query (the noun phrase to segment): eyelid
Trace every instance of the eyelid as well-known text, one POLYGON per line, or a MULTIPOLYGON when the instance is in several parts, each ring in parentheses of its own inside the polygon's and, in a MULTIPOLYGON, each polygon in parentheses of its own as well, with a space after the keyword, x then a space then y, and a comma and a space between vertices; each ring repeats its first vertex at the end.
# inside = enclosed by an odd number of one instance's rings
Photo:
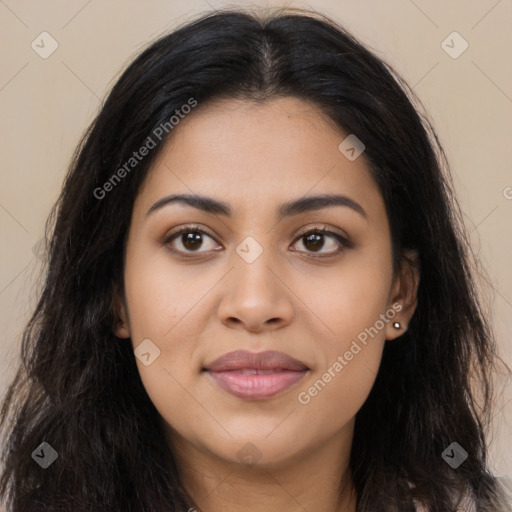
POLYGON ((197 232, 208 235, 211 238, 217 241, 217 236, 212 233, 206 228, 198 224, 187 224, 180 226, 165 235, 160 245, 167 245, 172 239, 181 234, 185 232, 197 232))
POLYGON ((333 228, 325 224, 316 224, 318 225, 309 226, 301 230, 295 235, 294 242, 300 238, 312 232, 315 232, 323 234, 335 236, 340 238, 349 243, 349 237, 346 233, 337 231, 336 228, 333 228))

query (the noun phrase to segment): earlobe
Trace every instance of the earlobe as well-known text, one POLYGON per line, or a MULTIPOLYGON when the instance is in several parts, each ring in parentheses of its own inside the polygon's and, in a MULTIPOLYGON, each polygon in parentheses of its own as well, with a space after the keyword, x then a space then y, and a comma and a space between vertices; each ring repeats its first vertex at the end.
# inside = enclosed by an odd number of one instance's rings
MULTIPOLYGON (((403 319, 401 313, 397 313, 393 320, 389 321, 386 326, 386 340, 390 341, 395 339, 402 335, 407 329, 407 325, 405 324, 403 319)), ((394 304, 399 304, 398 302, 394 304)), ((404 310, 402 308, 400 311, 404 310)))
POLYGON ((122 321, 118 321, 114 329, 114 333, 116 337, 121 338, 128 338, 130 337, 130 333, 128 325, 126 323, 122 321))

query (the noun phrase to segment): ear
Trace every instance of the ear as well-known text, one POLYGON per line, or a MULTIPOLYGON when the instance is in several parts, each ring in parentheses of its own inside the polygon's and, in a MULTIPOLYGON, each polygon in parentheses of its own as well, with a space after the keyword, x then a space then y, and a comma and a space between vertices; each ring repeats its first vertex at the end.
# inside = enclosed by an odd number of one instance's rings
POLYGON ((386 324, 386 340, 392 340, 402 335, 406 331, 417 306, 417 295, 420 279, 420 265, 417 251, 409 250, 404 253, 399 270, 394 280, 390 296, 390 301, 387 307, 396 312, 395 317, 386 324), (394 327, 397 322, 401 325, 399 328, 394 327))
POLYGON ((115 312, 116 323, 113 328, 114 335, 119 338, 130 338, 129 319, 128 321, 127 309, 124 298, 118 290, 116 289, 113 307, 115 312))

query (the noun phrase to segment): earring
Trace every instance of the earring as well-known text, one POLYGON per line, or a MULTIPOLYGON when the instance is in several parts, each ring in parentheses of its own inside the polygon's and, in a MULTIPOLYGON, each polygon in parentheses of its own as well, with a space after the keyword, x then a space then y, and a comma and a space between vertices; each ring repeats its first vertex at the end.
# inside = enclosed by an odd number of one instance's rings
POLYGON ((393 325, 394 328, 398 330, 399 329, 401 328, 401 324, 398 322, 394 322, 393 325))

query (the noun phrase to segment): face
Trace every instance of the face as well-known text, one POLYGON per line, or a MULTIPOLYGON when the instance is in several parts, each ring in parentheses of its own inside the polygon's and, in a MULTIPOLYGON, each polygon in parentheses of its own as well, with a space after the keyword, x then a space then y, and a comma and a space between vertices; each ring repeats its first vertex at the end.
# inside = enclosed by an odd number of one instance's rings
POLYGON ((337 148, 347 135, 330 123, 314 105, 292 98, 279 98, 260 104, 239 100, 221 101, 199 107, 178 125, 147 176, 134 205, 126 250, 124 304, 119 308, 126 325, 117 327, 117 337, 131 337, 141 378, 149 396, 165 422, 168 439, 177 452, 185 446, 224 461, 239 463, 248 457, 270 466, 289 462, 336 439, 350 440, 355 415, 369 394, 379 367, 384 343, 403 333, 414 310, 414 283, 404 274, 393 275, 390 229, 383 200, 363 155, 351 160, 337 148), (170 200, 169 196, 188 195, 194 201, 170 200), (401 330, 392 326, 398 320, 401 330))

